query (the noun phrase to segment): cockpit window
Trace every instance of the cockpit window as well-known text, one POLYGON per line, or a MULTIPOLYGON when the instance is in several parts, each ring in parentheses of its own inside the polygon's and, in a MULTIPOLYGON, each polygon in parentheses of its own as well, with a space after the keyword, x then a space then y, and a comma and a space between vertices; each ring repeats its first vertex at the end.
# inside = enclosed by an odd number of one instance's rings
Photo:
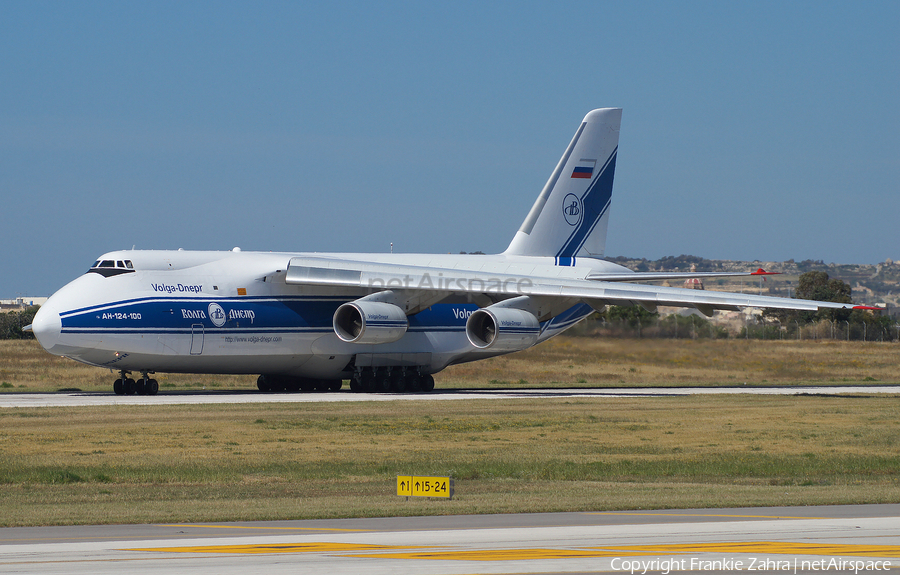
POLYGON ((133 263, 131 260, 97 260, 91 268, 88 273, 96 273, 105 277, 110 277, 122 274, 133 273, 135 271, 133 263))

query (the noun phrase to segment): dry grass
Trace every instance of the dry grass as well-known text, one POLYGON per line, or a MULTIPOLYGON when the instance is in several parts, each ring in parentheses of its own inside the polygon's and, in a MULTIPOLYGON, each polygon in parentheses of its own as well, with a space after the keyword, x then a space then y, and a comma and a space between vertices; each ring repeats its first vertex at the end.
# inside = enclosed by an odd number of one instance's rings
POLYGON ((900 502, 900 404, 897 397, 717 397, 563 400, 378 402, 256 405, 17 409, 0 410, 0 519, 3 525, 194 521, 684 507, 900 502), (396 474, 454 475, 457 493, 455 501, 407 501, 394 495, 396 474))
MULTIPOLYGON (((896 367, 900 362, 900 343, 730 340, 607 339, 588 337, 559 337, 524 352, 448 368, 436 377, 438 387, 507 387, 520 385, 608 387, 613 386, 760 385, 768 384, 897 383, 900 379, 896 367)), ((35 341, 0 341, 0 391, 56 391, 62 389, 109 392, 116 375, 113 371, 88 366, 46 353, 35 341)), ((155 375, 162 391, 201 389, 256 389, 256 376, 161 374, 155 375)))
MULTIPOLYGON (((0 392, 43 392, 73 389, 84 391, 111 392, 113 382, 118 375, 114 371, 90 366, 65 358, 49 354, 34 340, 0 340, 0 392)), ((213 389, 256 389, 256 376, 175 374, 160 373, 153 376, 159 381, 161 392, 168 390, 213 389)))
MULTIPOLYGON (((698 396, 631 399, 385 402, 80 408, 0 409, 0 525, 202 521, 613 509, 900 502, 900 397, 816 396, 778 397, 698 396), (405 500, 394 495, 396 474, 454 475, 458 497, 453 501, 405 500)), ((608 340, 592 338, 557 338, 526 352, 448 369, 437 378, 441 387, 683 385, 896 383, 899 345, 877 343, 653 340, 608 340)), ((53 391, 70 388, 109 393, 113 373, 47 354, 34 342, 0 342, 0 391, 53 391)), ((157 375, 162 393, 188 388, 253 389, 254 376, 157 375)))
POLYGON ((759 385, 769 384, 788 385, 850 383, 897 383, 900 379, 896 367, 900 361, 900 343, 732 340, 609 339, 584 337, 558 337, 526 351, 474 363, 451 367, 440 375, 439 385, 462 385, 479 387, 491 383, 504 385, 517 384, 609 386, 759 385))

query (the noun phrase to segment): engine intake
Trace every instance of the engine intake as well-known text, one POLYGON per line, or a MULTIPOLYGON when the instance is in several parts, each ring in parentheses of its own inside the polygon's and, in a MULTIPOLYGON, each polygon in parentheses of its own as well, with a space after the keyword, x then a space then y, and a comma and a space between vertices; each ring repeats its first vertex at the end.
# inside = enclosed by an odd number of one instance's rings
POLYGON ((341 340, 349 343, 370 344, 378 344, 394 342, 402 338, 408 328, 408 320, 404 311, 398 306, 382 302, 357 300, 343 304, 337 309, 333 317, 333 328, 336 334, 341 340))
POLYGON ((466 334, 471 344, 477 348, 496 351, 515 351, 525 349, 535 344, 540 333, 540 325, 536 316, 526 311, 512 308, 491 306, 474 311, 466 323, 466 334))

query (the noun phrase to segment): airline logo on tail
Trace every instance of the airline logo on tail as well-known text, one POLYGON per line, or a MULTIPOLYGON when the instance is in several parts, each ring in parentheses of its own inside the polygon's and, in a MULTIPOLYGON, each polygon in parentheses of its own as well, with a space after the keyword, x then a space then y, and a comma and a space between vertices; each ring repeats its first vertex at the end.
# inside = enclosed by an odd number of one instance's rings
POLYGON ((590 111, 584 119, 505 253, 516 255, 554 257, 558 265, 574 265, 575 257, 603 257, 613 182, 621 116, 621 108, 606 108, 590 111))
POLYGON ((569 225, 574 226, 580 224, 582 211, 581 206, 581 200, 574 194, 569 193, 565 198, 563 202, 563 213, 566 221, 569 225))
MULTIPOLYGON (((609 207, 612 193, 613 176, 615 168, 616 148, 600 171, 596 179, 592 181, 580 198, 572 193, 567 194, 564 203, 564 216, 567 223, 575 227, 556 254, 557 265, 574 265, 574 258, 582 248, 609 207), (580 214, 587 212, 587 219, 580 214), (577 210, 577 215, 573 214, 577 210)), ((575 170, 581 169, 579 165, 575 170)))

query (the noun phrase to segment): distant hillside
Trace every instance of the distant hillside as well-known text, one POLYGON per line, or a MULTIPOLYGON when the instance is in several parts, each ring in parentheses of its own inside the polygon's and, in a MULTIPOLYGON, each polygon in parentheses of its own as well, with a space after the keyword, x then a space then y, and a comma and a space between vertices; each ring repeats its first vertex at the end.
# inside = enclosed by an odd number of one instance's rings
MULTIPOLYGON (((740 291, 787 297, 796 288, 798 277, 807 271, 825 271, 830 277, 842 280, 851 285, 853 302, 869 304, 885 303, 894 308, 900 306, 900 264, 889 260, 875 265, 861 264, 827 264, 822 261, 805 260, 800 262, 790 260, 782 262, 711 260, 689 255, 681 255, 652 260, 619 256, 607 259, 636 271, 691 271, 706 272, 729 271, 754 271, 759 268, 783 274, 776 276, 769 276, 764 280, 753 278, 724 278, 705 281, 705 289, 721 291, 740 291)), ((674 286, 679 282, 669 282, 674 286)))

